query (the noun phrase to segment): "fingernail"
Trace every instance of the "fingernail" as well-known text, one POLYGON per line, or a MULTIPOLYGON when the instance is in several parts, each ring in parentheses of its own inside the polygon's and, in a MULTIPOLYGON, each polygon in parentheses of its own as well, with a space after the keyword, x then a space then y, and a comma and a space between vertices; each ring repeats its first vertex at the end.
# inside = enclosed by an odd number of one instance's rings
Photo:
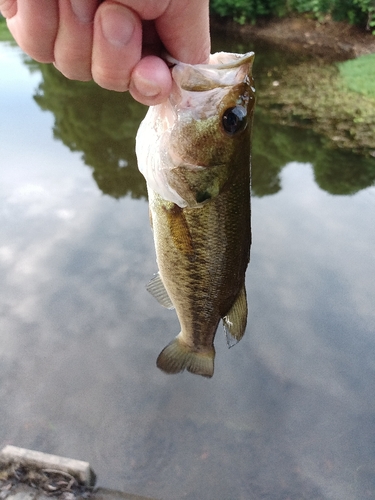
POLYGON ((123 7, 112 6, 108 6, 102 14, 101 19, 101 26, 104 37, 112 44, 119 47, 126 45, 131 39, 135 29, 135 23, 132 15, 129 11, 125 12, 123 7))
POLYGON ((74 13, 80 22, 85 23, 89 23, 93 21, 95 13, 95 3, 90 1, 89 3, 85 0, 70 0, 72 9, 74 13))
POLYGON ((158 95, 161 91, 162 90, 159 85, 152 81, 143 78, 138 75, 133 83, 137 91, 141 94, 146 97, 154 97, 158 95))

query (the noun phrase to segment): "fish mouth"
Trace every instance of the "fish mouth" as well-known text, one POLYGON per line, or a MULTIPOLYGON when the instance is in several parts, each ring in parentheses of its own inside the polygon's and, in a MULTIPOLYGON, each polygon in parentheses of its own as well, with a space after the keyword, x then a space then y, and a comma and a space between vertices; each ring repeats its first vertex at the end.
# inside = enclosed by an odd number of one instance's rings
POLYGON ((177 65, 192 66, 197 69, 216 69, 223 70, 234 69, 248 63, 252 62, 255 56, 254 52, 251 51, 245 54, 221 52, 211 55, 208 63, 197 64, 193 65, 179 61, 166 52, 163 57, 163 58, 167 63, 170 67, 177 65))
POLYGON ((172 77, 178 89, 190 92, 197 93, 221 88, 225 89, 241 83, 248 79, 251 74, 251 70, 254 58, 254 52, 249 52, 245 54, 219 52, 210 56, 209 64, 198 64, 194 65, 181 62, 166 54, 165 59, 171 66, 172 77))
POLYGON ((178 165, 177 164, 175 168, 179 168, 186 169, 190 171, 200 171, 208 169, 218 169, 222 167, 225 167, 225 164, 202 165, 200 165, 189 163, 182 163, 178 165))

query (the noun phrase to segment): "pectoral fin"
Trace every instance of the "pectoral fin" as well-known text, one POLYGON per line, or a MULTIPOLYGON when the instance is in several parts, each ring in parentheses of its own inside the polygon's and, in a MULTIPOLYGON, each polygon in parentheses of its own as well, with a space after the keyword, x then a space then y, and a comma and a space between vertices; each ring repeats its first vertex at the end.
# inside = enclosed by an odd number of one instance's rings
POLYGON ((222 318, 228 346, 229 348, 233 346, 241 340, 244 334, 246 328, 247 318, 247 303, 245 285, 243 285, 234 303, 228 313, 222 318))
POLYGON ((168 309, 174 309, 174 306, 163 283, 159 273, 157 273, 151 280, 148 284, 146 288, 149 293, 164 307, 168 309))
POLYGON ((186 221, 185 216, 183 210, 178 205, 174 204, 169 204, 171 205, 165 208, 167 216, 167 221, 171 236, 171 240, 177 249, 182 253, 190 260, 194 260, 194 246, 188 225, 186 221))

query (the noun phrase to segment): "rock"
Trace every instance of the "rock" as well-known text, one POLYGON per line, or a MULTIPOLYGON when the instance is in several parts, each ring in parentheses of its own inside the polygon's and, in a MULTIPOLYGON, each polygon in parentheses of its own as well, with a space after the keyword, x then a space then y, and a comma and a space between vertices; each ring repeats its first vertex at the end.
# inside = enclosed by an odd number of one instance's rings
POLYGON ((55 455, 49 454, 8 445, 0 452, 0 458, 3 462, 14 463, 30 466, 37 469, 44 469, 58 471, 71 475, 81 484, 87 486, 93 486, 95 483, 95 475, 88 462, 62 457, 55 455))

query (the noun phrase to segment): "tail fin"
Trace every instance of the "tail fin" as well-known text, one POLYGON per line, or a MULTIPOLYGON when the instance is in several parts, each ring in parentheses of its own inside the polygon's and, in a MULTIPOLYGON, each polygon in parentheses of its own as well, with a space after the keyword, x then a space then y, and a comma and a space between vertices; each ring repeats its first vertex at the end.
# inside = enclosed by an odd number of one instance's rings
POLYGON ((159 355, 157 359, 157 367, 168 374, 173 374, 181 372, 187 369, 189 372, 211 378, 214 372, 214 363, 215 351, 213 346, 210 348, 203 351, 197 351, 188 346, 177 336, 174 340, 167 345, 159 355))

